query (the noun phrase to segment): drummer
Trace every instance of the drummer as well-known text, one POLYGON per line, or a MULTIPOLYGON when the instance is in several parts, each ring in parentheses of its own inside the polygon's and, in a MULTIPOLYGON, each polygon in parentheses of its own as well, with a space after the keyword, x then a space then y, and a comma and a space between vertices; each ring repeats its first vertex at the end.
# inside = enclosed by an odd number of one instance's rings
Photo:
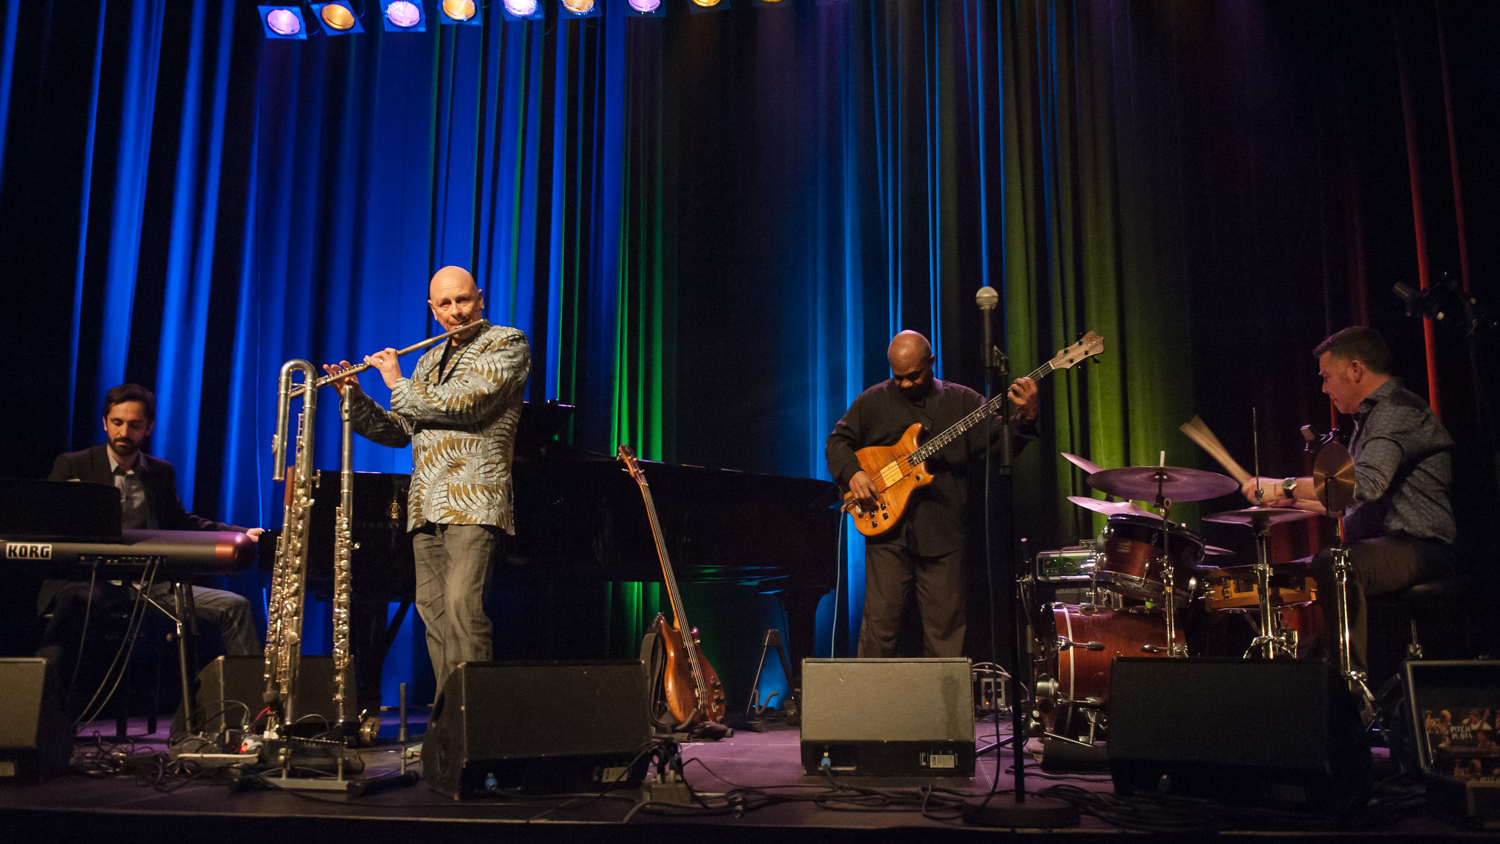
MULTIPOLYGON (((1366 674, 1366 595, 1397 591, 1453 574, 1456 530, 1449 496, 1452 439, 1424 400, 1404 387, 1391 373, 1392 355, 1384 339, 1372 328, 1354 326, 1335 333, 1314 348, 1323 388, 1339 412, 1354 416, 1355 425, 1349 449, 1355 466, 1355 495, 1343 515, 1351 569, 1348 594, 1352 669, 1366 674)), ((1288 506, 1324 513, 1310 477, 1251 478, 1242 485, 1242 491, 1253 504, 1288 506)), ((1316 556, 1312 566, 1324 612, 1323 637, 1326 652, 1335 652, 1339 625, 1332 601, 1334 582, 1331 553, 1327 548, 1316 556)))

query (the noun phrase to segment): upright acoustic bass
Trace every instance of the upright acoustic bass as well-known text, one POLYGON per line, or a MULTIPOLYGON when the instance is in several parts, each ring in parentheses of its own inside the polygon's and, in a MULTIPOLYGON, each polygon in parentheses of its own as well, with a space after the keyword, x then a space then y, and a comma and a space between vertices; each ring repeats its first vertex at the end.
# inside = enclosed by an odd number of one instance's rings
POLYGON ((675 621, 671 624, 659 613, 652 625, 665 649, 664 694, 666 707, 680 730, 701 721, 719 722, 726 712, 725 698, 720 679, 702 653, 698 630, 689 627, 648 483, 630 446, 620 444, 617 455, 641 490, 675 621))
MULTIPOLYGON (((912 424, 895 444, 888 446, 871 446, 857 450, 855 454, 861 468, 874 480, 879 496, 877 505, 868 510, 859 505, 851 492, 844 495, 844 509, 853 515, 857 531, 867 537, 879 537, 898 525, 914 492, 933 481, 925 466, 926 460, 992 414, 1002 410, 1008 394, 1003 391, 956 423, 919 446, 917 440, 922 428, 920 423, 912 424)), ((1091 330, 1077 342, 1059 351, 1054 357, 1029 374, 1030 378, 1038 381, 1052 372, 1067 369, 1103 351, 1104 339, 1091 330)))

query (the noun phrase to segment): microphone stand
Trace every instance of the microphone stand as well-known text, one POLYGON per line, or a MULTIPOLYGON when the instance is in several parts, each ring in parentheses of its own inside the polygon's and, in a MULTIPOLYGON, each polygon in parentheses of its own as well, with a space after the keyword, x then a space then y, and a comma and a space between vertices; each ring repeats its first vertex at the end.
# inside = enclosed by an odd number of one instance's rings
MULTIPOLYGON (((998 742, 976 753, 995 750, 995 770, 991 791, 979 805, 963 816, 967 824, 1012 828, 1048 828, 1078 825, 1079 815, 1073 804, 1052 798, 1028 797, 1025 784, 1026 722, 1031 702, 1023 703, 1019 673, 1032 668, 1026 632, 1026 609, 1022 606, 1019 588, 1020 568, 1015 523, 1012 428, 1008 403, 1003 403, 1000 415, 1001 443, 998 468, 994 466, 994 415, 987 422, 984 495, 985 563, 989 593, 991 655, 999 662, 997 608, 994 585, 993 476, 998 473, 1000 492, 1005 498, 1004 527, 1013 566, 1007 581, 1007 600, 1013 609, 1013 666, 1009 676, 1009 697, 1013 715, 1011 746, 1014 763, 1014 791, 1009 794, 998 794, 998 784, 1003 768, 998 742)), ((992 317, 999 295, 988 285, 980 290, 976 298, 983 315, 982 361, 984 368, 986 402, 995 395, 996 381, 1000 390, 1009 389, 1009 358, 992 340, 992 317)), ((999 715, 997 709, 996 724, 998 734, 999 715)))

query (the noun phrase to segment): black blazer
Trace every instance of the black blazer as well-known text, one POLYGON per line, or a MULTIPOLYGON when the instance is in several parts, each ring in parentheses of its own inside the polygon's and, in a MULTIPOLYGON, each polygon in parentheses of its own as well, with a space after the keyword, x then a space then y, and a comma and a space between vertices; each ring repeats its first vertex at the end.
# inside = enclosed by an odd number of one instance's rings
MULTIPOLYGON (((141 475, 146 494, 148 529, 173 530, 228 531, 245 532, 244 528, 210 520, 185 510, 175 488, 175 470, 170 462, 142 454, 147 468, 141 475)), ((105 450, 108 446, 100 444, 85 450, 63 454, 57 458, 48 479, 55 481, 75 480, 113 486, 112 468, 105 450)), ((69 581, 48 579, 40 586, 38 597, 38 614, 44 613, 51 605, 57 593, 69 581)))
MULTIPOLYGON (((148 515, 148 529, 174 530, 230 531, 245 532, 243 528, 211 520, 186 511, 177 493, 175 485, 175 470, 170 462, 142 454, 147 466, 141 476, 145 490, 148 515)), ((57 458, 48 479, 56 481, 76 480, 113 486, 113 475, 105 445, 97 445, 91 448, 61 455, 57 458)))

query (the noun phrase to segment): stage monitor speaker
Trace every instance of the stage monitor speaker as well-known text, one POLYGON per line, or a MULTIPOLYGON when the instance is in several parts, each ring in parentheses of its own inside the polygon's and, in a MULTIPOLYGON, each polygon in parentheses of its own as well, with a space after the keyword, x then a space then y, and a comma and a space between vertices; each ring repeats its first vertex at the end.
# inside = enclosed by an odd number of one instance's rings
MULTIPOLYGON (((194 711, 196 728, 199 732, 217 733, 240 728, 264 709, 264 658, 257 656, 220 656, 199 672, 194 711)), ((310 725, 311 732, 327 732, 337 720, 338 709, 333 697, 336 687, 331 656, 305 654, 301 659, 293 716, 300 725, 310 725)), ((173 719, 172 734, 177 735, 184 731, 184 712, 180 705, 173 719)), ((346 707, 346 718, 353 720, 360 714, 350 705, 346 707)), ((355 685, 351 668, 348 691, 352 701, 355 685)))
POLYGON ((72 726, 64 714, 56 671, 46 660, 38 658, 0 658, 0 784, 37 784, 63 772, 70 761, 73 745, 72 726))
POLYGON ((609 785, 636 787, 645 774, 652 735, 646 667, 640 660, 604 662, 463 663, 450 675, 435 704, 423 744, 423 773, 431 789, 455 799, 478 797, 503 788, 540 793, 597 791, 609 785))
POLYGON ((803 660, 801 749, 804 772, 815 775, 826 767, 833 773, 862 776, 934 776, 973 777, 975 765, 974 695, 969 659, 807 659, 803 660))
POLYGON ((1363 806, 1372 791, 1372 758, 1353 696, 1322 661, 1120 658, 1113 661, 1107 748, 1113 780, 1118 793, 1176 794, 1238 804, 1271 806, 1308 811, 1332 811, 1363 806))

